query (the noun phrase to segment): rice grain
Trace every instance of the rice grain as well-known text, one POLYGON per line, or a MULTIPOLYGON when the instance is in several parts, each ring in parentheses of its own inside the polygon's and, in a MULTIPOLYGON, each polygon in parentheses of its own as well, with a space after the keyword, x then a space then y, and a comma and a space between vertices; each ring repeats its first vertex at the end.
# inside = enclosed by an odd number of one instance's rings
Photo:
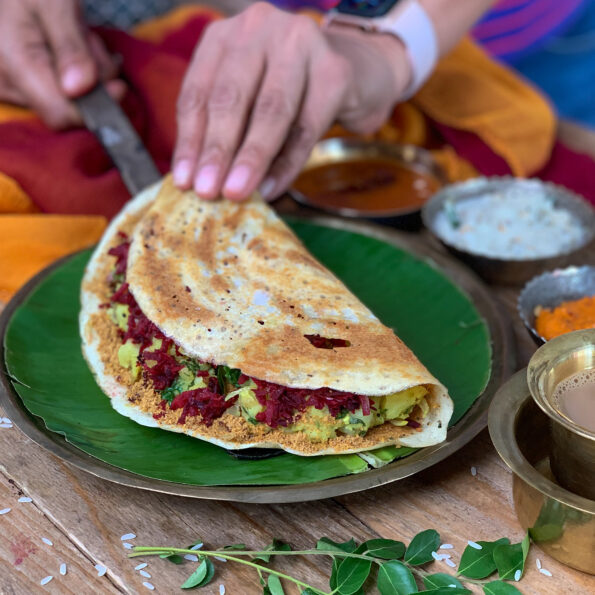
POLYGON ((136 538, 136 535, 132 533, 129 533, 122 535, 120 539, 122 540, 120 541, 127 541, 136 538))

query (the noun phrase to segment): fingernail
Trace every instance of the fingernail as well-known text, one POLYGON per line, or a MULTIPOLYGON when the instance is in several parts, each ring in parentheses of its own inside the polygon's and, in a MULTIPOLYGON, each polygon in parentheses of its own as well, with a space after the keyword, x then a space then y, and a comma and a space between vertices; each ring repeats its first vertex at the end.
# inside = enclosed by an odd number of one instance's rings
POLYGON ((240 165, 233 168, 226 180, 224 187, 224 191, 234 193, 241 193, 245 188, 249 180, 251 173, 251 169, 245 165, 240 165))
POLYGON ((265 200, 271 198, 276 185, 275 178, 269 177, 264 180, 259 189, 260 193, 265 200))
POLYGON ((62 76, 62 86, 66 92, 77 92, 85 85, 86 81, 85 73, 78 67, 72 66, 67 69, 62 76))
POLYGON ((190 183, 191 173, 190 162, 187 160, 180 160, 175 166, 173 172, 173 180, 175 185, 179 187, 187 187, 190 183))
POLYGON ((214 191, 218 172, 218 167, 214 165, 206 165, 201 168, 195 180, 194 186, 197 193, 211 194, 214 191))

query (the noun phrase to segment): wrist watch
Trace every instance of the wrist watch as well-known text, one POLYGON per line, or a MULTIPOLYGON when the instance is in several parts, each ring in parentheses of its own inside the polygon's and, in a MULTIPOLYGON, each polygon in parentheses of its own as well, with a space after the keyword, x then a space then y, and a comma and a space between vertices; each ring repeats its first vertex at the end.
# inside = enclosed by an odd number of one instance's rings
POLYGON ((406 48, 411 65, 411 80, 401 99, 407 99, 415 94, 432 72, 438 59, 438 46, 436 33, 432 21, 423 6, 416 0, 341 0, 335 8, 327 13, 323 24, 324 28, 332 23, 356 26, 368 31, 391 34, 399 38, 406 48))

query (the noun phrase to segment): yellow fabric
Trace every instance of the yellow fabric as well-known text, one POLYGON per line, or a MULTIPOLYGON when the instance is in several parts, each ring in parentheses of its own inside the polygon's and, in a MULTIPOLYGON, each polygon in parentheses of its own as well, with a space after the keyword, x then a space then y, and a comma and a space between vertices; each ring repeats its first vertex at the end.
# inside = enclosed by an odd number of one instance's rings
POLYGON ((496 153, 506 161, 515 176, 527 176, 537 171, 548 161, 555 138, 556 122, 553 111, 543 96, 518 75, 490 59, 483 50, 466 38, 447 56, 441 60, 433 75, 416 96, 413 101, 426 115, 445 125, 475 133, 496 153))
MULTIPOLYGON (((541 167, 548 159, 555 136, 555 119, 550 107, 542 96, 505 67, 493 61, 467 38, 439 63, 432 77, 412 101, 398 106, 392 117, 374 137, 389 141, 414 144, 429 147, 445 170, 450 181, 466 179, 477 174, 472 165, 457 155, 451 147, 440 147, 432 136, 427 124, 426 115, 443 124, 475 133, 508 163, 513 173, 520 176, 529 175, 541 167)), ((0 301, 6 300, 31 276, 61 256, 95 243, 105 229, 106 221, 104 217, 45 215, 34 214, 37 209, 17 182, 0 173, 0 301)), ((133 33, 146 40, 158 42, 166 35, 182 25, 199 11, 214 15, 210 9, 186 6, 178 8, 167 15, 138 26, 133 33)), ((34 116, 30 111, 0 103, 0 123, 34 116)), ((329 134, 346 134, 335 127, 329 134)))

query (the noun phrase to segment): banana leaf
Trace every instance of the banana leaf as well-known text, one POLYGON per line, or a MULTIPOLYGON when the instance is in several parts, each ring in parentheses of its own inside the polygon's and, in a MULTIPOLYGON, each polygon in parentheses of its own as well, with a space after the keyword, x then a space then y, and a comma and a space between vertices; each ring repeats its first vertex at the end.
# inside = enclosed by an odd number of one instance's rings
MULTIPOLYGON (((287 454, 264 460, 237 460, 219 447, 179 434, 142 426, 118 414, 96 384, 82 356, 78 330, 79 288, 85 265, 90 257, 90 250, 76 255, 43 280, 14 313, 5 336, 6 368, 24 405, 32 414, 41 417, 49 430, 62 434, 70 443, 102 461, 147 477, 195 485, 257 485, 302 484, 365 471, 371 467, 357 455, 303 457, 287 454)), ((448 387, 455 404, 452 424, 459 420, 483 391, 491 371, 491 347, 487 326, 467 296, 445 276, 423 260, 383 241, 355 233, 299 221, 290 223, 311 252, 341 279, 386 324, 394 329, 431 371, 448 387)), ((412 453, 412 448, 383 449, 383 462, 412 453)))

